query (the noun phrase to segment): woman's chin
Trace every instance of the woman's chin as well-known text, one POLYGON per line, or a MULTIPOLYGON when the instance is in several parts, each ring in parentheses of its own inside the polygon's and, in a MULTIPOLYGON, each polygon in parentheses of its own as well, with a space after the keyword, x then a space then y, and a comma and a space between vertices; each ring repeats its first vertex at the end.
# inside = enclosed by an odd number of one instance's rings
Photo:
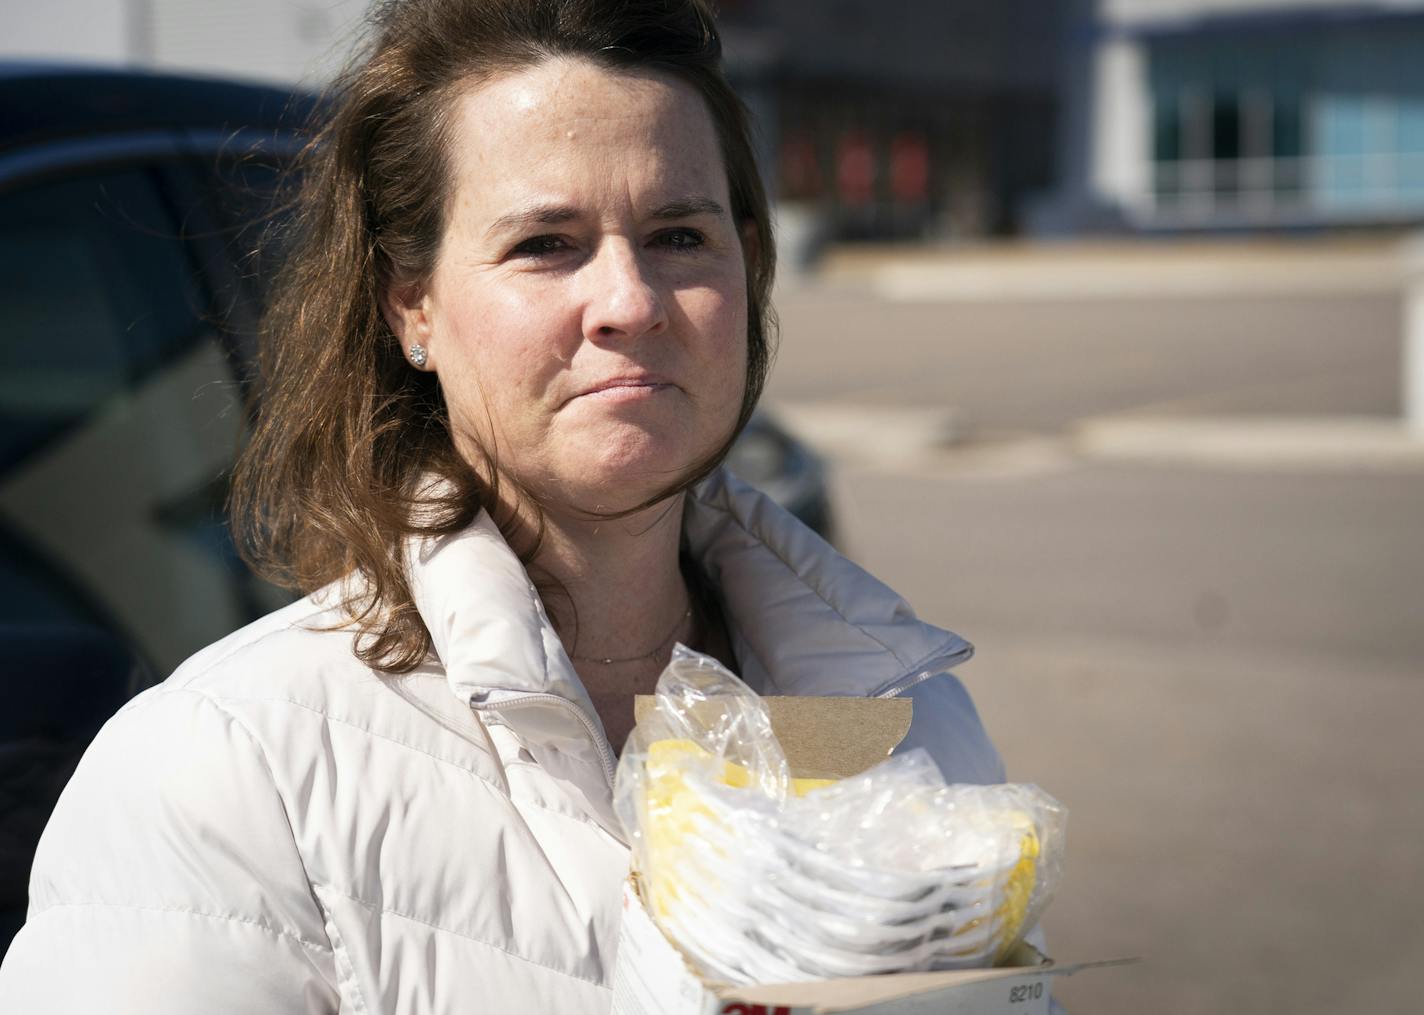
POLYGON ((683 441, 659 440, 644 434, 634 439, 613 439, 585 447, 585 454, 568 461, 565 485, 574 502, 573 506, 603 512, 625 510, 636 507, 679 485, 693 468, 700 463, 702 456, 683 441))

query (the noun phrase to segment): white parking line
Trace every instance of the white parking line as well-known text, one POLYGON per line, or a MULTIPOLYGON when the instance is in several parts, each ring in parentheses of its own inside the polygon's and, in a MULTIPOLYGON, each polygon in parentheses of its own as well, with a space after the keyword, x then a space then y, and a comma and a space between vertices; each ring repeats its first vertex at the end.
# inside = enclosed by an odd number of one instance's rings
POLYGON ((1078 454, 1094 459, 1252 469, 1300 469, 1326 471, 1424 471, 1424 440, 1412 438, 1402 421, 1389 418, 1337 416, 1327 417, 1110 417, 1087 421, 1075 428, 1072 445, 1078 454))
POLYGON ((1350 472, 1424 471, 1424 442, 1411 437, 1403 423, 1392 418, 1339 416, 1291 417, 1110 416, 1084 420, 1063 433, 979 433, 964 414, 952 408, 862 405, 827 402, 778 402, 770 407, 786 427, 834 464, 874 471, 983 478, 1005 478, 1066 470, 1096 461, 1223 469, 1350 472))

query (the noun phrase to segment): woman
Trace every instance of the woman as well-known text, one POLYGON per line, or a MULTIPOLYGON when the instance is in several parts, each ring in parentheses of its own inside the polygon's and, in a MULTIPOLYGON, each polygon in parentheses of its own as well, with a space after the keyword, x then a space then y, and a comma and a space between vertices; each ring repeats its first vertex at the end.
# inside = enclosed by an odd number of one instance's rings
POLYGON ((960 684, 944 671, 971 651, 957 636, 919 623, 901 600, 717 465, 756 402, 769 360, 770 227, 742 110, 718 71, 719 38, 700 0, 409 0, 380 8, 373 51, 339 86, 305 170, 295 244, 267 324, 262 416, 236 478, 234 512, 254 562, 311 594, 205 650, 113 718, 90 750, 51 820, 34 866, 29 917, 0 972, 0 1010, 34 1012, 606 1011, 627 851, 610 806, 613 756, 630 728, 633 694, 650 690, 678 640, 716 655, 767 694, 912 694, 918 707, 909 742, 929 747, 952 780, 996 781, 1002 769, 960 684))

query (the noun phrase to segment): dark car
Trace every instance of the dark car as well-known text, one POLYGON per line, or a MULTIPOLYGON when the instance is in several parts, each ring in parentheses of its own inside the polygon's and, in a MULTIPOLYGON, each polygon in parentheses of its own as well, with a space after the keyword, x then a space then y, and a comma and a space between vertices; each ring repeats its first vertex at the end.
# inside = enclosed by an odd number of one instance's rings
MULTIPOLYGON (((304 141, 301 131, 315 100, 271 87, 136 73, 0 66, 0 476, 0 653, 5 707, 0 710, 0 941, 7 943, 24 918, 28 872, 37 837, 77 759, 98 728, 129 696, 160 679, 194 651, 287 601, 287 594, 255 578, 238 560, 223 517, 227 471, 244 434, 246 381, 269 263, 254 259, 284 170, 304 141)), ((760 414, 736 446, 729 464, 827 537, 831 523, 821 467, 814 455, 760 414)))

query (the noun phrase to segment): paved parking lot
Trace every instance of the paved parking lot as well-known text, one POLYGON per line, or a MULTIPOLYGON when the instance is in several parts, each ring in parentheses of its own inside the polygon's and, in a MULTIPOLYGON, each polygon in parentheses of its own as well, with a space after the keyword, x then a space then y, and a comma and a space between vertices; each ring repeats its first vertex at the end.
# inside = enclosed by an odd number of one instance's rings
POLYGON ((1392 292, 1356 290, 1054 300, 888 300, 852 283, 783 293, 783 350, 769 399, 836 463, 834 486, 846 549, 911 598, 922 614, 971 638, 980 652, 962 671, 1015 778, 1040 782, 1070 807, 1068 881, 1047 922, 1052 948, 1066 958, 1142 955, 1140 966, 1085 973, 1057 990, 1074 1012, 1416 1012, 1414 965, 1424 946, 1417 910, 1424 904, 1424 796, 1417 787, 1424 761, 1416 730, 1424 703, 1424 459, 1396 437, 1399 307, 1392 292), (1328 455, 1176 455, 1173 433, 1223 419, 1249 437, 1252 420, 1308 422, 1320 436, 1351 429, 1328 455), (1155 454, 1107 453, 1082 437, 1090 421, 1162 420, 1155 454), (1382 438, 1392 452, 1350 452, 1382 438))

